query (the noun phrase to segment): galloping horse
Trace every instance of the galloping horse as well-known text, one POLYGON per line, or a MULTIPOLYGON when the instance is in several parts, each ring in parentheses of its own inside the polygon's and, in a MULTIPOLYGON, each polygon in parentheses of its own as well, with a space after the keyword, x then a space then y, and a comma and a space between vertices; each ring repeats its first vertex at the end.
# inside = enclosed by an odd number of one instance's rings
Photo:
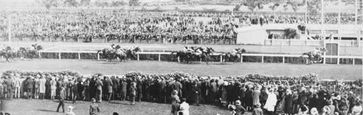
POLYGON ((138 47, 133 48, 129 49, 122 49, 118 44, 115 48, 114 45, 111 45, 112 49, 107 48, 100 50, 97 52, 102 58, 106 58, 109 61, 111 61, 115 59, 119 59, 122 63, 123 60, 130 59, 136 59, 136 52, 138 52, 142 50, 138 47))
POLYGON ((16 57, 16 53, 14 52, 10 46, 8 46, 5 48, 0 50, 0 57, 4 57, 8 63, 9 62, 11 61, 8 59, 14 59, 16 57))
POLYGON ((221 54, 222 56, 223 58, 224 56, 224 61, 222 62, 233 61, 231 62, 236 62, 237 60, 237 59, 241 58, 241 56, 240 58, 241 54, 245 53, 246 51, 245 49, 237 48, 235 49, 231 52, 229 52, 221 54))
POLYGON ((304 53, 303 53, 301 57, 305 60, 306 60, 306 64, 311 64, 321 62, 323 61, 322 55, 327 51, 326 48, 317 48, 313 51, 308 52, 304 53))
POLYGON ((188 49, 185 51, 174 51, 170 54, 177 56, 175 57, 178 57, 178 62, 184 62, 189 63, 194 60, 204 61, 208 64, 209 61, 213 52, 214 52, 214 49, 208 47, 204 49, 204 48, 199 47, 195 48, 196 47, 190 47, 190 49, 188 49))
POLYGON ((21 58, 28 58, 32 59, 36 57, 37 56, 37 52, 43 49, 44 48, 40 45, 36 44, 32 44, 32 47, 30 48, 20 47, 18 51, 17 52, 18 56, 21 58))

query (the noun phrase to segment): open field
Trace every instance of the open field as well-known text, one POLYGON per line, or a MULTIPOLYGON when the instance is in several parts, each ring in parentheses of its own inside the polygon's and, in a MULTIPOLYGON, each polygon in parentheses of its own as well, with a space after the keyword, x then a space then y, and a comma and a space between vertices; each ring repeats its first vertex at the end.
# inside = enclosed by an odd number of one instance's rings
POLYGON ((270 63, 266 64, 258 63, 229 63, 223 64, 218 62, 207 65, 204 63, 200 64, 196 62, 195 64, 181 64, 174 62, 143 61, 112 62, 88 60, 72 60, 36 59, 31 61, 14 61, 9 63, 2 61, 0 63, 0 72, 8 70, 33 71, 46 71, 53 72, 69 70, 72 71, 79 72, 82 74, 92 74, 96 73, 111 74, 124 74, 131 71, 137 71, 147 73, 157 73, 184 72, 200 75, 223 76, 233 76, 242 75, 250 73, 257 73, 274 75, 279 76, 277 75, 296 76, 311 73, 315 73, 319 74, 320 79, 349 80, 353 80, 362 78, 362 65, 345 65, 325 64, 327 65, 319 64, 310 65, 300 64, 282 64, 270 63))
MULTIPOLYGON (((112 115, 113 112, 117 112, 121 115, 170 115, 171 108, 171 104, 163 104, 143 102, 139 102, 135 105, 129 105, 129 102, 123 101, 112 101, 111 103, 107 102, 102 102, 104 103, 99 104, 101 111, 100 115, 112 115)), ((48 100, 35 100, 15 99, 6 102, 6 110, 13 115, 64 115, 64 113, 56 112, 57 107, 58 103, 54 101, 48 100)), ((203 105, 199 106, 190 106, 190 115, 215 115, 218 113, 222 115, 228 115, 229 111, 225 109, 220 108, 216 106, 207 105, 203 105)), ((70 102, 66 102, 65 108, 70 105, 74 107, 74 111, 76 115, 88 115, 90 102, 79 101, 75 105, 70 102)))

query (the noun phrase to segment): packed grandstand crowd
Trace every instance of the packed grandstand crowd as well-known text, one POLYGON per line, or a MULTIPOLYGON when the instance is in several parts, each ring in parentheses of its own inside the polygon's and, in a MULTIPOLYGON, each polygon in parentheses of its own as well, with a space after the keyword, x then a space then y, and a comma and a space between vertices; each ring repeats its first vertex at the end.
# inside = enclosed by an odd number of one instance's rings
MULTIPOLYGON (((280 15, 266 14, 244 13, 238 12, 234 13, 228 12, 221 13, 195 12, 162 12, 140 11, 131 11, 131 12, 115 10, 52 10, 48 11, 36 10, 28 11, 2 11, 0 14, 0 36, 5 39, 9 34, 8 27, 11 26, 11 36, 19 39, 30 38, 34 40, 55 39, 79 39, 90 42, 94 39, 98 39, 115 40, 120 39, 129 42, 135 42, 135 40, 160 41, 166 40, 172 43, 178 40, 194 40, 199 41, 199 39, 208 40, 223 40, 236 38, 236 29, 253 24, 261 25, 270 23, 291 24, 297 24, 308 23, 317 24, 321 23, 320 15, 308 15, 307 20, 303 14, 278 14, 280 15)), ((355 20, 354 15, 342 14, 341 19, 341 24, 354 24, 355 20)), ((326 14, 324 23, 331 24, 338 24, 337 14, 326 14)))
MULTIPOLYGON (((181 100, 179 98, 186 98, 187 102, 193 105, 208 104, 226 107, 228 105, 239 104, 246 109, 242 111, 234 110, 236 112, 249 112, 253 111, 255 107, 259 106, 264 110, 264 114, 270 113, 281 114, 310 114, 337 115, 347 115, 347 113, 352 113, 352 115, 358 115, 362 114, 362 81, 319 81, 317 74, 309 74, 298 77, 276 77, 260 74, 250 74, 239 77, 220 77, 200 76, 183 73, 157 74, 146 74, 135 72, 131 72, 124 75, 104 75, 100 74, 88 75, 84 75, 74 72, 31 72, 5 71, 0 80, 0 97, 4 99, 18 98, 33 99, 53 99, 63 98, 74 103, 78 101, 90 101, 93 97, 99 102, 116 100, 129 101, 134 104, 138 101, 175 104, 181 100)), ((230 106, 230 109, 237 109, 230 106)))

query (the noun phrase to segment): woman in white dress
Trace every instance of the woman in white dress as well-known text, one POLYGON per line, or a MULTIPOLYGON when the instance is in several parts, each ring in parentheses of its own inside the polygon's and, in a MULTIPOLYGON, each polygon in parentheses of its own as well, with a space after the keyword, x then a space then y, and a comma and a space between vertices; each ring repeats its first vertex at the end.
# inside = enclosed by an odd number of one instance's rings
POLYGON ((275 111, 275 107, 277 102, 277 98, 276 94, 275 94, 273 89, 272 88, 267 91, 268 96, 265 104, 264 109, 266 109, 268 113, 271 113, 275 111))
POLYGON ((190 106, 189 105, 186 101, 186 98, 182 98, 180 106, 180 110, 178 115, 189 115, 189 110, 190 106))

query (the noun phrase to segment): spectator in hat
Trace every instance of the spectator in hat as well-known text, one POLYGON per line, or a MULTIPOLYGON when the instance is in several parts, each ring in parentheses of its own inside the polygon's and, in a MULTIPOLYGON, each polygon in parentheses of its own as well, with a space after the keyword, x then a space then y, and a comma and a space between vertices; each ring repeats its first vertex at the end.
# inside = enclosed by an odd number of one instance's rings
POLYGON ((241 105, 241 101, 240 100, 236 100, 235 103, 235 115, 243 115, 247 110, 241 105))
POLYGON ((263 112, 262 108, 261 110, 261 105, 259 103, 255 105, 253 110, 252 115, 264 115, 263 112))
POLYGON ((362 107, 361 102, 355 102, 355 103, 352 109, 352 115, 362 115, 362 107))
POLYGON ((179 104, 180 100, 178 95, 178 91, 174 90, 173 89, 171 96, 171 101, 172 107, 171 112, 173 115, 177 115, 177 114, 179 110, 180 105, 179 104))
POLYGON ((189 105, 186 101, 186 98, 182 98, 180 106, 179 115, 189 115, 189 110, 190 106, 189 105))
POLYGON ((44 99, 46 90, 46 85, 45 87, 46 81, 46 80, 44 76, 40 76, 42 77, 39 79, 39 92, 40 94, 39 95, 41 99, 44 99))
POLYGON ((69 105, 66 113, 66 115, 76 115, 73 111, 74 107, 70 106, 69 105))
POLYGON ((96 99, 94 98, 91 99, 92 102, 90 106, 89 113, 91 115, 98 115, 99 112, 100 114, 100 109, 98 104, 96 103, 96 99))
POLYGON ((59 101, 57 109, 57 111, 58 113, 61 106, 64 113, 65 112, 64 105, 65 94, 65 90, 64 87, 60 87, 60 89, 59 94, 60 92, 59 97, 59 101))

